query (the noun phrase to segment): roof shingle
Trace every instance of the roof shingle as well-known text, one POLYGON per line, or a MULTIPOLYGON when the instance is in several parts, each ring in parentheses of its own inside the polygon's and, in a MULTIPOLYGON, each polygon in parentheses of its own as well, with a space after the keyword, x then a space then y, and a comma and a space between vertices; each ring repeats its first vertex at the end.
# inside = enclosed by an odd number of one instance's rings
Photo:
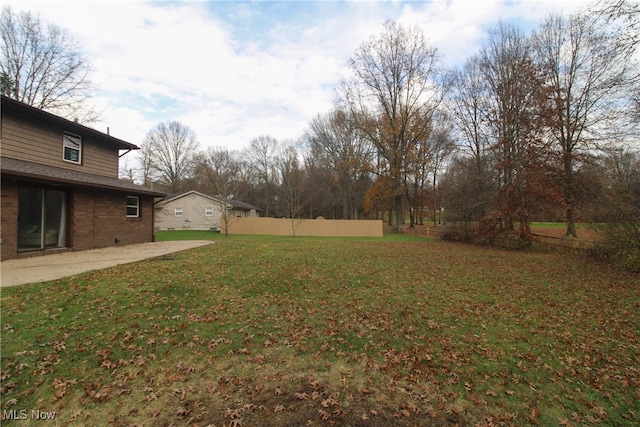
POLYGON ((110 177, 86 173, 68 169, 21 160, 5 157, 0 157, 0 169, 2 175, 33 179, 34 180, 61 183, 81 187, 98 188, 144 195, 152 195, 158 197, 164 197, 164 193, 141 186, 128 181, 110 177))

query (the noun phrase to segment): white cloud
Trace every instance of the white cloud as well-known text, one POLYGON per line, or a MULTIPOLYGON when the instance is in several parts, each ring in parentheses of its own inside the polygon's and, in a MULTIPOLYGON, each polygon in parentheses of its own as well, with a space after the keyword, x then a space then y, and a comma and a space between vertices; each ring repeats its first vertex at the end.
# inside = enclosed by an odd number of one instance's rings
MULTIPOLYGON (((477 51, 486 26, 497 21, 500 17, 526 19, 541 16, 558 4, 544 1, 433 1, 425 2, 175 2, 166 3, 134 2, 18 2, 12 5, 15 11, 26 10, 40 14, 43 19, 68 30, 79 43, 96 70, 93 79, 100 87, 95 100, 105 111, 106 121, 96 124, 97 129, 105 131, 108 126, 112 135, 139 145, 146 133, 162 121, 178 120, 195 131, 202 146, 226 146, 230 148, 242 148, 259 135, 270 135, 281 140, 300 137, 311 118, 331 108, 335 87, 346 68, 347 60, 361 43, 379 32, 384 21, 390 19, 406 24, 419 25, 444 56, 446 65, 458 63, 477 51)), ((584 2, 566 2, 571 9, 584 2)))

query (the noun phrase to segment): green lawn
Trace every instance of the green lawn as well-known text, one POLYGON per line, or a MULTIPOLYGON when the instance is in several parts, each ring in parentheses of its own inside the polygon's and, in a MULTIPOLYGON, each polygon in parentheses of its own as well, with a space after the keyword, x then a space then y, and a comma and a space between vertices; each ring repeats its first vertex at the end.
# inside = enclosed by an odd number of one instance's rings
MULTIPOLYGON (((2 408, 5 418, 22 410, 56 412, 55 420, 46 425, 213 425, 217 426, 346 425, 586 425, 636 425, 640 423, 640 328, 638 276, 557 254, 500 251, 395 235, 379 239, 340 239, 222 236, 211 233, 192 238, 216 238, 215 245, 45 283, 2 289, 2 408)), ((158 233, 158 241, 174 237, 158 233)))
POLYGON ((155 241, 164 241, 187 240, 215 240, 225 236, 219 233, 221 232, 209 230, 163 230, 159 231, 154 231, 155 241))
MULTIPOLYGON (((563 222, 535 222, 531 224, 532 229, 533 228, 537 227, 546 228, 559 228, 566 229, 567 225, 563 222)), ((583 224, 576 224, 576 227, 579 228, 583 226, 583 224)))

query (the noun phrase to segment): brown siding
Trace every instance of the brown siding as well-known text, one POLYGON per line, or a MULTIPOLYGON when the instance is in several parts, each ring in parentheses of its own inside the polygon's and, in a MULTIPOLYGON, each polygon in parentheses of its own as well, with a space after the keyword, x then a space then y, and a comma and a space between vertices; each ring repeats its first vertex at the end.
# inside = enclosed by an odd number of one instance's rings
POLYGON ((103 144, 85 135, 81 135, 83 144, 82 149, 82 164, 76 164, 64 161, 62 157, 63 143, 63 133, 66 129, 46 123, 38 123, 36 127, 28 118, 11 112, 2 112, 2 156, 76 170, 84 172, 118 178, 118 149, 114 146, 103 144))

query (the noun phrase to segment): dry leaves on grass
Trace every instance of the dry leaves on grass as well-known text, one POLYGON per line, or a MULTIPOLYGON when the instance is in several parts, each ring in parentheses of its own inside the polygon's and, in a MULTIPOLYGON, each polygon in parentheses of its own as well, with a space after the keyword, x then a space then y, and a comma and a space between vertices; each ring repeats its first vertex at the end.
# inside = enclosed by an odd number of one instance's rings
POLYGON ((187 423, 222 425, 344 424, 383 425, 512 423, 520 419, 532 424, 602 422, 625 424, 638 421, 640 395, 631 391, 640 389, 637 289, 631 277, 579 262, 569 264, 546 254, 519 254, 438 243, 396 243, 300 241, 257 244, 233 241, 159 263, 140 263, 48 284, 3 291, 2 384, 3 409, 18 405, 35 405, 34 396, 46 396, 63 421, 95 422, 85 409, 90 403, 109 415, 115 425, 129 425, 152 419, 158 424, 187 423), (572 408, 568 414, 556 415, 565 407, 572 408))

